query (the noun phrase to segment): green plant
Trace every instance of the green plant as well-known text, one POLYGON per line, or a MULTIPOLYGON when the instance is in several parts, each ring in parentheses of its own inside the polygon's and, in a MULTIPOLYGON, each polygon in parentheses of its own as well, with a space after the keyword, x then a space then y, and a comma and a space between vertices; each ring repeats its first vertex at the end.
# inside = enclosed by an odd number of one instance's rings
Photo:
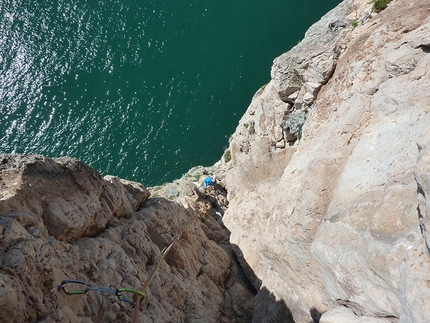
POLYGON ((204 266, 202 266, 202 268, 201 266, 197 275, 197 277, 201 276, 204 272, 204 266))
POLYGON ((372 12, 376 12, 378 13, 385 9, 390 2, 392 1, 390 0, 373 0, 368 4, 372 4, 372 12))
POLYGON ((170 200, 174 200, 178 195, 179 197, 179 192, 177 190, 173 189, 171 189, 169 193, 168 197, 170 200))
POLYGON ((285 127, 288 128, 290 133, 295 135, 299 138, 300 138, 302 130, 302 128, 305 122, 307 117, 307 113, 305 111, 301 110, 294 110, 289 116, 285 124, 285 127))
POLYGON ((230 150, 226 150, 224 154, 224 159, 225 163, 228 163, 231 159, 231 154, 230 150))
POLYGON ((355 19, 353 21, 352 19, 350 23, 353 28, 355 28, 359 25, 359 21, 355 19))

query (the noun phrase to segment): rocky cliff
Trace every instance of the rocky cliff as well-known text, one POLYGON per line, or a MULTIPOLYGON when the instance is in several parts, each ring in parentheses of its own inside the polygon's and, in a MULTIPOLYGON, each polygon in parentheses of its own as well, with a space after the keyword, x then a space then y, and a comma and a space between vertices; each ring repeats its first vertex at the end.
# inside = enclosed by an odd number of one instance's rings
MULTIPOLYGON (((226 168, 225 177, 229 206, 223 221, 232 232, 230 241, 238 246, 249 275, 256 288, 269 292, 279 305, 289 309, 296 323, 375 322, 428 322, 430 315, 430 228, 430 16, 430 0, 411 1, 393 0, 382 10, 374 10, 368 1, 352 1, 346 0, 308 30, 303 41, 288 52, 275 59, 272 69, 272 80, 257 92, 231 139, 227 154, 232 157, 226 168)), ((277 322, 283 321, 272 315, 274 308, 265 315, 277 322)), ((265 298, 261 297, 257 306, 265 310, 265 298)))
POLYGON ((139 288, 156 266, 163 250, 177 233, 183 233, 162 263, 140 306, 139 322, 245 322, 348 323, 428 322, 430 289, 430 1, 393 0, 385 7, 375 10, 367 0, 346 0, 309 29, 302 41, 290 51, 275 59, 270 82, 258 90, 230 140, 229 147, 220 162, 209 168, 196 167, 173 183, 148 189, 140 184, 110 176, 102 177, 96 171, 72 158, 51 159, 40 156, 0 155, 0 322, 122 322, 131 320, 132 307, 113 295, 95 291, 68 296, 57 288, 64 279, 80 279, 105 288, 139 288), (203 177, 214 173, 220 178, 218 185, 203 190, 199 188, 203 177))
MULTIPOLYGON (((174 200, 150 195, 148 190, 140 184, 109 176, 103 177, 86 165, 73 158, 48 159, 42 156, 0 155, 0 322, 131 322, 133 310, 131 305, 108 293, 90 290, 82 295, 66 295, 59 287, 64 279, 82 280, 91 285, 115 290, 119 288, 140 289, 158 263, 162 251, 176 234, 182 233, 179 240, 175 243, 156 273, 140 306, 139 322, 249 322, 252 314, 253 291, 242 274, 229 244, 229 231, 215 220, 224 212, 223 193, 214 198, 197 189, 191 179, 204 174, 197 169, 179 185, 172 184, 180 196, 174 200)), ((66 290, 86 289, 83 284, 68 284, 66 290)), ((124 293, 124 297, 132 299, 133 294, 124 293)))

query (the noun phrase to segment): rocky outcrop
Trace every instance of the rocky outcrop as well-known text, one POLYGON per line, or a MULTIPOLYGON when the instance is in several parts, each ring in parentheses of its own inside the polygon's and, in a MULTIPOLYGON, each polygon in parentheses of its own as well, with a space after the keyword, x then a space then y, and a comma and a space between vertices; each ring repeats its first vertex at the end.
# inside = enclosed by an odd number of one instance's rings
POLYGON ((309 29, 303 41, 273 62, 271 81, 257 92, 239 124, 221 161, 211 168, 195 167, 177 181, 148 190, 140 184, 110 176, 102 177, 93 169, 72 158, 50 159, 38 156, 0 155, 0 317, 7 322, 114 322, 130 320, 132 311, 129 305, 112 296, 90 291, 84 295, 67 296, 57 288, 63 279, 82 279, 92 284, 111 288, 122 287, 139 289, 154 267, 161 252, 175 234, 186 229, 163 262, 140 307, 140 322, 267 322, 326 323, 353 322, 392 323, 427 322, 430 315, 430 194, 430 75, 430 1, 393 0, 383 11, 373 11, 368 1, 346 0, 309 29), (200 189, 203 178, 216 173, 220 182, 206 190, 200 189))
MULTIPOLYGON (((229 232, 215 220, 216 212, 223 212, 223 207, 216 202, 221 198, 211 197, 196 189, 188 191, 180 190, 174 201, 160 197, 149 197, 149 191, 140 184, 110 176, 102 177, 88 166, 72 158, 49 159, 42 156, 0 155, 0 322, 130 322, 133 308, 112 295, 90 291, 83 295, 68 296, 57 288, 64 279, 79 279, 100 287, 140 289, 156 265, 162 249, 169 244, 174 234, 184 231, 162 263, 147 291, 140 307, 139 322, 249 322, 252 312, 252 292, 240 271, 229 245, 229 232)), ((178 186, 191 187, 185 184, 178 186)))
POLYGON ((323 322, 428 322, 430 308, 426 304, 430 296, 429 174, 430 106, 429 1, 414 1, 394 0, 380 13, 373 12, 369 2, 347 0, 325 16, 308 31, 304 40, 289 52, 274 60, 271 82, 257 92, 231 139, 228 151, 232 159, 226 166, 225 181, 228 192, 229 208, 222 220, 232 232, 231 240, 239 249, 244 263, 249 265, 248 274, 256 287, 290 310, 296 323, 323 322))
POLYGON ((103 231, 112 219, 112 217, 122 217, 133 212, 141 203, 149 197, 149 192, 142 185, 112 177, 102 178, 96 171, 74 159, 64 159, 57 161, 39 156, 17 156, 2 156, 1 164, 2 208, 2 215, 7 214, 9 218, 17 220, 31 230, 32 234, 37 234, 44 237, 51 236, 60 241, 69 241, 93 236, 103 231))

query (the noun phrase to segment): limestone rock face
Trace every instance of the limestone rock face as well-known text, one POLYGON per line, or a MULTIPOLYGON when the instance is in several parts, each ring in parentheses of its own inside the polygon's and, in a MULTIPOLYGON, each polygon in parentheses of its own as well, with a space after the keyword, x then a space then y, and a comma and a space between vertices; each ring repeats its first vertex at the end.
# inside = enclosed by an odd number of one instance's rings
POLYGON ((307 103, 305 97, 312 102, 322 85, 328 81, 332 74, 335 68, 337 59, 342 49, 343 33, 333 29, 328 28, 331 23, 338 21, 339 17, 346 14, 347 8, 346 2, 344 3, 323 17, 319 24, 313 25, 307 32, 304 39, 292 49, 288 52, 278 57, 274 60, 271 72, 272 82, 278 93, 280 99, 286 102, 292 102, 300 106, 304 103, 307 103))
POLYGON ((224 217, 225 224, 232 231, 231 240, 240 250, 243 262, 249 265, 248 274, 256 287, 269 293, 290 310, 296 323, 328 322, 428 322, 430 308, 427 303, 430 298, 430 142, 430 49, 429 45, 430 17, 430 2, 394 0, 380 13, 372 12, 368 1, 345 1, 311 28, 303 41, 289 52, 276 59, 272 68, 272 81, 257 92, 230 141, 231 160, 226 170, 226 185, 228 192, 229 208, 224 217), (298 109, 306 119, 300 136, 291 136, 285 124, 298 109), (283 137, 290 145, 281 146, 279 127, 283 127, 283 137), (255 123, 255 131, 251 133, 246 124, 255 123), (350 21, 359 21, 355 29, 350 21))
POLYGON ((139 289, 157 264, 162 249, 168 245, 174 235, 183 232, 161 265, 148 289, 140 307, 139 322, 249 322, 252 312, 252 292, 242 277, 228 247, 229 232, 218 223, 212 215, 216 202, 207 200, 204 194, 200 196, 192 191, 174 201, 159 197, 150 199, 148 190, 140 184, 109 176, 103 177, 88 166, 72 158, 49 159, 42 156, 0 155, 0 322, 131 322, 132 307, 113 295, 89 291, 83 295, 68 296, 57 288, 64 279, 79 279, 94 285, 112 289, 123 288, 139 289))
POLYGON ((138 205, 149 197, 149 192, 140 184, 120 180, 114 177, 109 177, 105 180, 94 170, 75 159, 69 158, 64 158, 57 161, 41 156, 33 156, 7 155, 2 157, 0 169, 2 173, 2 195, 0 203, 2 213, 22 222, 43 237, 51 236, 62 241, 95 235, 105 229, 112 217, 121 217, 134 212, 138 205))

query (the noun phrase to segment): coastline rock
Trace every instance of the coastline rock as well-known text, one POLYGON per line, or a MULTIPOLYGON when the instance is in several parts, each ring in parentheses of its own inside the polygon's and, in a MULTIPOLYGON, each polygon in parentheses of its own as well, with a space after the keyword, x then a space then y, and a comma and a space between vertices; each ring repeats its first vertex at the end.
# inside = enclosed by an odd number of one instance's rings
POLYGON ((324 322, 345 322, 370 320, 381 322, 426 322, 430 314, 426 301, 430 296, 429 209, 429 134, 430 124, 429 91, 430 84, 428 39, 430 3, 425 1, 408 2, 400 0, 391 2, 385 10, 371 14, 371 5, 366 2, 346 1, 324 17, 308 31, 304 40, 289 52, 275 59, 272 69, 272 81, 257 92, 230 141, 231 163, 226 170, 225 181, 228 192, 229 207, 223 219, 225 224, 231 231, 231 240, 240 250, 256 288, 271 295, 290 310, 295 323, 324 322), (280 125, 303 107, 306 118, 300 135, 283 149, 276 145, 280 125), (351 24, 334 24, 335 28, 327 28, 332 22, 353 20, 361 21, 355 29, 351 24), (316 97, 312 110, 303 99, 306 92, 316 97), (255 120, 255 133, 250 135, 242 125, 255 120), (342 306, 342 311, 332 312, 342 306))
POLYGON ((379 13, 373 12, 368 1, 346 0, 309 29, 304 40, 291 50, 274 60, 271 81, 257 92, 239 124, 221 161, 209 168, 195 167, 173 183, 147 189, 143 185, 110 176, 103 177, 88 166, 71 157, 52 159, 41 156, 0 155, 0 318, 8 322, 130 322, 133 309, 113 295, 90 291, 82 295, 67 296, 57 287, 65 279, 83 279, 91 284, 114 289, 120 287, 139 289, 155 267, 163 249, 178 232, 181 236, 161 265, 140 306, 140 322, 284 322, 307 323, 369 322, 392 323, 427 322, 430 315, 430 194, 430 112, 429 104, 430 28, 430 3, 426 0, 395 0, 379 13), (218 184, 205 189, 201 187, 203 177, 217 174, 218 184))
POLYGON ((334 9, 325 15, 320 21, 309 28, 305 35, 304 39, 289 51, 276 58, 273 63, 271 71, 272 82, 278 94, 279 99, 286 102, 293 102, 299 109, 303 103, 309 105, 313 101, 320 89, 331 77, 335 69, 337 60, 342 51, 344 46, 345 35, 348 31, 348 22, 343 22, 339 24, 341 18, 345 17, 350 9, 351 1, 344 1, 334 9), (291 95, 297 93, 293 101, 291 95), (336 28, 332 27, 336 24, 336 28))

